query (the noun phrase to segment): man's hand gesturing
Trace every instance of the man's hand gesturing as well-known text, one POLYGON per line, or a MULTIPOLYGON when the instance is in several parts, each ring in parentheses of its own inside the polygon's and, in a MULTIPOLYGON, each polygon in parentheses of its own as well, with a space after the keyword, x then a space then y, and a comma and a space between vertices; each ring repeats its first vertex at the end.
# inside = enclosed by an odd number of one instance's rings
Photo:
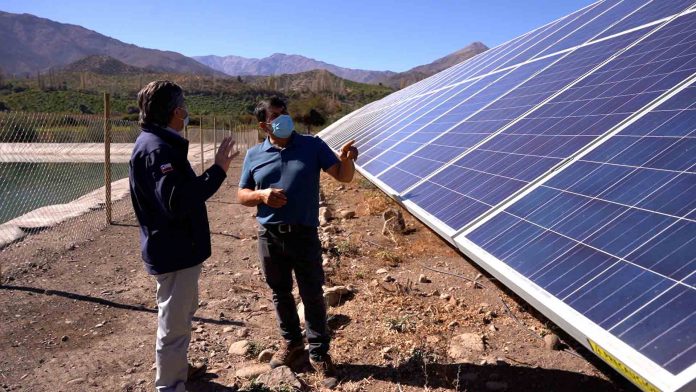
POLYGON ((339 157, 341 161, 353 160, 354 161, 357 159, 358 155, 358 149, 352 145, 355 143, 355 140, 352 140, 347 143, 341 148, 341 153, 339 157))
POLYGON ((237 156, 239 152, 234 150, 235 142, 231 136, 226 136, 222 141, 215 156, 215 164, 219 165, 226 173, 228 170, 232 160, 237 156))
POLYGON ((287 203, 287 198, 285 194, 283 189, 273 188, 270 188, 258 191, 260 194, 262 202, 267 205, 273 208, 279 208, 283 206, 287 203))

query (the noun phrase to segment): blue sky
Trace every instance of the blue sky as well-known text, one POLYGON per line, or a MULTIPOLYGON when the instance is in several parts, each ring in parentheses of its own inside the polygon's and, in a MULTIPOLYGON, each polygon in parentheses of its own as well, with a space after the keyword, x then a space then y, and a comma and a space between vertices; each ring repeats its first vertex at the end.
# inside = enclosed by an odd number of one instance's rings
POLYGON ((345 67, 378 70, 404 71, 415 66, 427 63, 461 48, 473 41, 480 41, 492 47, 592 3, 592 0, 526 0, 522 1, 482 0, 428 0, 414 1, 346 0, 244 1, 206 0, 194 1, 128 0, 112 1, 62 0, 0 0, 0 10, 15 13, 28 13, 65 23, 76 24, 128 43, 144 47, 176 51, 188 56, 212 54, 262 58, 273 53, 299 54, 345 67))

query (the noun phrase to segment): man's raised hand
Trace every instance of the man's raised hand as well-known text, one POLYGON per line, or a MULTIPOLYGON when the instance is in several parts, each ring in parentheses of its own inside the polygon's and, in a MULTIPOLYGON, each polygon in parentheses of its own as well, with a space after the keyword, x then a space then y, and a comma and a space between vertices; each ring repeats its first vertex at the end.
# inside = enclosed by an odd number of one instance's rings
POLYGON ((341 153, 339 157, 341 161, 351 160, 355 161, 357 159, 358 155, 358 149, 352 145, 355 143, 355 140, 351 140, 341 147, 341 153))
POLYGON ((222 141, 215 156, 215 163, 223 169, 223 171, 227 172, 232 160, 237 156, 239 152, 234 150, 235 142, 231 136, 226 136, 222 141))

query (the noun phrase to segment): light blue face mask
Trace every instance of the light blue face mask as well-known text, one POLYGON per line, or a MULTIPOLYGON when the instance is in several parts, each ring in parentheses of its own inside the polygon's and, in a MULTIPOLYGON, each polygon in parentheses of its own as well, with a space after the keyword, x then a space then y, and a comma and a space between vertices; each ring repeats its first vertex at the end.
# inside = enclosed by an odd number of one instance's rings
POLYGON ((275 137, 280 138, 288 138, 292 133, 294 129, 294 124, 290 115, 284 114, 279 116, 271 122, 272 133, 275 137))

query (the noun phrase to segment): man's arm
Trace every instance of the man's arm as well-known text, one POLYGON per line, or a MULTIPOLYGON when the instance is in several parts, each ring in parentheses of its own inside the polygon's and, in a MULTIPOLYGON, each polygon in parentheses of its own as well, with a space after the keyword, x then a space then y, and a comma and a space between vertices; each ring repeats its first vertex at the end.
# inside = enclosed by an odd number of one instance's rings
POLYGON ((282 189, 271 188, 260 190, 255 190, 244 188, 238 188, 237 198, 240 204, 249 207, 253 207, 263 203, 273 208, 279 208, 287 203, 287 198, 282 189))
POLYGON ((253 207, 263 203, 273 208, 277 208, 281 207, 287 203, 287 198, 284 193, 283 189, 271 188, 256 191, 257 185, 253 175, 253 164, 254 158, 252 158, 256 150, 252 149, 247 151, 242 168, 237 195, 237 200, 242 206, 253 207))
POLYGON ((341 149, 341 153, 339 156, 339 162, 327 169, 326 172, 338 181, 346 183, 351 182, 354 176, 355 170, 354 162, 357 158, 358 154, 357 148, 353 146, 355 140, 352 140, 345 144, 341 149))
POLYGON ((234 141, 230 138, 225 138, 221 144, 215 156, 215 163, 201 175, 191 179, 172 165, 173 158, 168 150, 158 150, 149 158, 150 166, 148 170, 154 173, 155 187, 155 194, 160 207, 170 215, 175 216, 185 213, 192 206, 203 203, 217 191, 226 177, 226 173, 232 160, 237 155, 233 153, 234 141))

